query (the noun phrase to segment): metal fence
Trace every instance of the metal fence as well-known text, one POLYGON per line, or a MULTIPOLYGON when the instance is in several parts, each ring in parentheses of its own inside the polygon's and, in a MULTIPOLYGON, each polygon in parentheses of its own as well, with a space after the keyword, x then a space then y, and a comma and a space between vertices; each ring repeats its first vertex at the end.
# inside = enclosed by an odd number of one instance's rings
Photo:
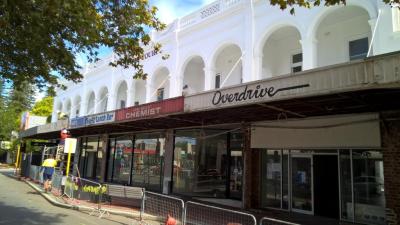
POLYGON ((190 202, 186 202, 185 208, 185 212, 184 217, 185 225, 257 225, 256 219, 253 215, 246 213, 217 207, 199 203, 188 201, 190 202))
POLYGON ((92 208, 91 214, 98 212, 99 216, 100 218, 105 212, 101 207, 102 200, 102 196, 106 191, 106 187, 101 184, 97 182, 86 179, 73 176, 68 176, 65 181, 64 195, 66 196, 70 204, 84 206, 92 208))
POLYGON ((262 217, 264 218, 261 218, 259 225, 299 225, 301 224, 293 223, 289 222, 276 219, 266 217, 262 217))
POLYGON ((29 178, 33 181, 42 183, 42 173, 41 168, 40 166, 30 165, 29 168, 29 178))
POLYGON ((176 224, 183 224, 184 206, 184 201, 181 199, 161 194, 146 191, 144 201, 144 213, 147 214, 158 217, 159 220, 166 221, 168 216, 172 217, 176 220, 176 224))
POLYGON ((62 171, 55 171, 52 177, 52 183, 51 181, 52 191, 53 193, 59 196, 62 195, 63 189, 62 191, 63 181, 63 176, 64 178, 62 171))

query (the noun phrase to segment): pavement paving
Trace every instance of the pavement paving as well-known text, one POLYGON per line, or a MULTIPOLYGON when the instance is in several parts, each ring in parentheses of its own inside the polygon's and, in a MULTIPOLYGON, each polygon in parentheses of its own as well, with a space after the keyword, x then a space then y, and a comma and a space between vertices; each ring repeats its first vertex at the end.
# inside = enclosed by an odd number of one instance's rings
POLYGON ((132 224, 133 220, 127 217, 116 215, 110 215, 100 219, 95 216, 91 216, 86 212, 63 208, 53 205, 42 196, 41 193, 31 187, 24 182, 11 178, 7 174, 13 174, 13 169, 0 169, 0 225, 37 225, 41 224, 52 225, 102 225, 125 225, 132 224))

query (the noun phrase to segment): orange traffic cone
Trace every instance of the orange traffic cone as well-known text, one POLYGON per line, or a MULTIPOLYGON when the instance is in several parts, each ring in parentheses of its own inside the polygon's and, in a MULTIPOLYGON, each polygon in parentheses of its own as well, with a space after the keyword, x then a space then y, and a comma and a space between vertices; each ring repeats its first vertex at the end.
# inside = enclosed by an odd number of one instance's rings
POLYGON ((175 219, 169 215, 167 216, 167 220, 165 224, 166 225, 176 225, 177 224, 176 219, 175 219))

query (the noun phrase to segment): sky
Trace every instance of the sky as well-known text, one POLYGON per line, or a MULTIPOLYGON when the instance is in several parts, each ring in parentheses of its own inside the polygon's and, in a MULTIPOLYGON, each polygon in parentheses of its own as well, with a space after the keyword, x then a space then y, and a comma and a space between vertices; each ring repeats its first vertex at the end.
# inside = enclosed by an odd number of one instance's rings
MULTIPOLYGON (((155 5, 158 9, 157 17, 164 23, 168 24, 174 21, 175 19, 180 18, 210 3, 216 0, 150 0, 150 5, 155 5)), ((104 47, 99 49, 99 58, 103 58, 107 56, 111 53, 110 49, 104 47)), ((86 56, 82 54, 83 55, 78 55, 76 59, 79 65, 84 66, 87 62, 86 56)), ((43 98, 46 92, 37 92, 36 101, 37 101, 43 98)))

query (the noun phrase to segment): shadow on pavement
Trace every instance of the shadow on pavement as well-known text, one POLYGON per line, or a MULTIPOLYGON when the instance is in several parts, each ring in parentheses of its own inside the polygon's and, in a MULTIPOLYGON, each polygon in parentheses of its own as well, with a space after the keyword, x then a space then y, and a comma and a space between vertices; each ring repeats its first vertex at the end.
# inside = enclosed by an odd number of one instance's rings
POLYGON ((28 225, 35 225, 42 224, 51 225, 60 224, 61 222, 60 217, 65 217, 68 215, 60 213, 49 215, 44 214, 36 210, 23 207, 17 207, 10 205, 6 205, 2 202, 0 202, 0 225, 22 225, 20 224, 28 225))

